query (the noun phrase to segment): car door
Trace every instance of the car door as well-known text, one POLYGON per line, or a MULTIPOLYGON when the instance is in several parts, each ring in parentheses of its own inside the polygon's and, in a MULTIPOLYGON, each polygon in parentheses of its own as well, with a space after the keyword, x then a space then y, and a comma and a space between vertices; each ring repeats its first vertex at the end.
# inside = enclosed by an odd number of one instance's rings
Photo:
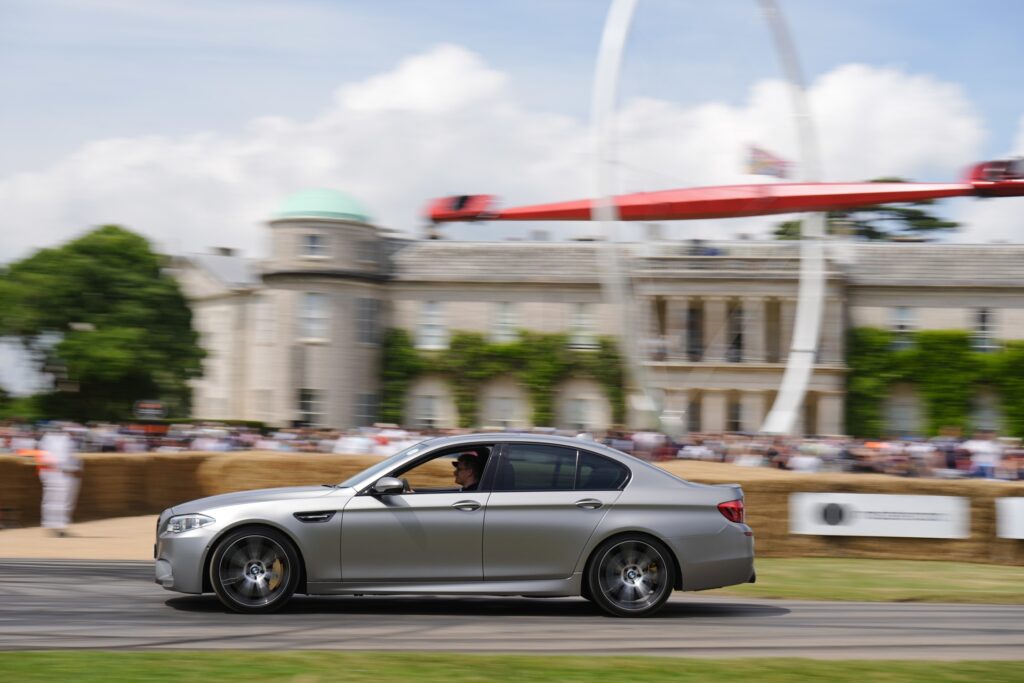
MULTIPOLYGON (((377 496, 366 493, 354 496, 342 513, 341 573, 343 582, 481 581, 482 577, 482 539, 484 512, 488 495, 486 491, 452 491, 417 490, 411 493, 377 496)), ((451 476, 452 469, 445 460, 446 475, 451 476)))
MULTIPOLYGON (((571 447, 529 443, 508 443, 499 457, 486 510, 483 533, 484 580, 518 580, 564 578, 571 575, 583 549, 594 530, 622 492, 618 489, 628 476, 628 470, 621 465, 612 463, 623 472, 617 481, 610 480, 596 489, 582 490, 579 475, 580 450, 571 447)), ((584 454, 587 459, 600 456, 584 454)))

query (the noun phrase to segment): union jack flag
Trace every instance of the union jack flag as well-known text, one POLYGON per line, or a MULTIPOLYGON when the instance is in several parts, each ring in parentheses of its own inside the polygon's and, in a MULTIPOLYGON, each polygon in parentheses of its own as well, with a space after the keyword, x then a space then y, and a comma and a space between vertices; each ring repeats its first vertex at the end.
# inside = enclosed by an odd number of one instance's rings
POLYGON ((754 145, 750 145, 747 167, 748 173, 759 175, 767 175, 779 178, 788 178, 791 164, 788 161, 754 145))

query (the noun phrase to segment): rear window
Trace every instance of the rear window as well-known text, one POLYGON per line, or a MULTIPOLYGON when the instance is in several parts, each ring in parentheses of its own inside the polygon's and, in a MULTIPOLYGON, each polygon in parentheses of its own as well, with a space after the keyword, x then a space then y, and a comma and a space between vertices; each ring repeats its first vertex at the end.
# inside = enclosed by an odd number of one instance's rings
POLYGON ((563 447, 531 444, 511 444, 499 467, 494 487, 494 491, 541 491, 572 490, 576 471, 577 450, 563 447))
POLYGON ((621 487, 629 475, 629 470, 624 466, 611 460, 588 452, 580 451, 579 456, 579 467, 575 489, 580 490, 615 490, 621 487))

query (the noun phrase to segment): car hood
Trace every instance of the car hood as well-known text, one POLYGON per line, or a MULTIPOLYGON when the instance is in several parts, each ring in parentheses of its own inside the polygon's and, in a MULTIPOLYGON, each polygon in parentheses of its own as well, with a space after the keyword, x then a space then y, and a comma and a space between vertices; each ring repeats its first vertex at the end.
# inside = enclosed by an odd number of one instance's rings
POLYGON ((283 487, 235 492, 202 498, 175 505, 170 511, 174 514, 182 514, 202 512, 208 510, 232 505, 287 500, 309 499, 334 495, 344 495, 349 496, 353 493, 351 489, 320 486, 301 486, 299 487, 283 487))

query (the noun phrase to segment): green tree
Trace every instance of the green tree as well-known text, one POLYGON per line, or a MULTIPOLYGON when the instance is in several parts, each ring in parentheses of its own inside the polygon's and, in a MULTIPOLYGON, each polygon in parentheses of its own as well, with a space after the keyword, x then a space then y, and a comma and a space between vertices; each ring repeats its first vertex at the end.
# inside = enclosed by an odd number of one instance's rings
MULTIPOLYGON (((874 205, 828 212, 826 218, 826 233, 831 234, 843 234, 865 240, 878 241, 896 238, 919 237, 927 239, 938 233, 959 229, 958 223, 941 219, 922 207, 934 206, 935 200, 922 200, 914 202, 874 205)), ((795 240, 800 238, 801 220, 784 221, 777 225, 773 235, 780 240, 795 240)), ((881 178, 869 181, 875 183, 903 183, 907 180, 899 178, 881 178)))
POLYGON ((191 312, 176 281, 162 269, 162 258, 153 252, 145 238, 121 227, 107 224, 59 248, 44 249, 9 267, 0 277, 0 335, 18 337, 31 353, 40 369, 55 375, 55 391, 39 398, 48 416, 84 419, 116 419, 129 417, 134 400, 159 398, 167 404, 171 414, 187 414, 191 400, 187 380, 201 375, 202 352, 191 323, 191 312))

